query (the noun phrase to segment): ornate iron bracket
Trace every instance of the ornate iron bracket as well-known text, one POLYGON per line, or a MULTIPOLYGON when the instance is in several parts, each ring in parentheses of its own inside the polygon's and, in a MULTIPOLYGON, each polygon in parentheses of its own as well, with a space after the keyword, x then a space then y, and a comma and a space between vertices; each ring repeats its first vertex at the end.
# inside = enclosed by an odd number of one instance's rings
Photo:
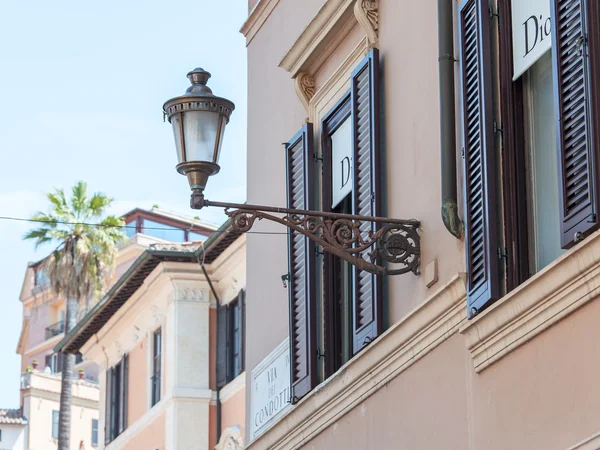
POLYGON ((232 229, 245 233, 251 229, 255 221, 263 219, 278 223, 305 236, 309 239, 322 246, 325 251, 335 255, 364 271, 378 275, 396 275, 411 272, 419 275, 420 255, 420 237, 418 233, 419 222, 415 220, 406 220, 302 210, 254 205, 207 201, 200 192, 193 192, 190 206, 195 210, 208 206, 225 208, 225 214, 231 219, 232 229), (372 230, 372 223, 378 223, 375 231, 372 230), (270 213, 284 214, 281 218, 270 213), (394 268, 388 268, 386 264, 393 264, 394 268))

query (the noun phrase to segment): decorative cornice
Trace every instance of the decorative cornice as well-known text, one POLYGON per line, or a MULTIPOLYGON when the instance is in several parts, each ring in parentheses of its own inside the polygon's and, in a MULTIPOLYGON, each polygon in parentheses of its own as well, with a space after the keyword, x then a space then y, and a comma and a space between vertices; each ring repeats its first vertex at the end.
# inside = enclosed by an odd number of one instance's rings
POLYGON ((456 276, 403 319, 395 324, 365 349, 346 364, 332 377, 312 391, 262 435, 248 445, 246 449, 268 448, 272 450, 298 448, 313 438, 371 395, 458 331, 460 325, 466 321, 466 295, 464 273, 456 276))
POLYGON ((310 101, 315 93, 315 82, 314 78, 310 75, 306 73, 301 72, 295 79, 295 89, 298 96, 304 106, 306 110, 308 110, 310 101))
POLYGON ((323 59, 323 53, 331 53, 334 49, 330 43, 340 41, 351 29, 348 25, 357 24, 353 13, 352 6, 355 0, 327 0, 296 41, 281 60, 279 66, 290 73, 295 79, 300 72, 315 73, 317 68, 312 67, 315 61, 323 59), (340 33, 343 29, 347 33, 340 33))
POLYGON ((378 40, 379 17, 378 6, 378 0, 357 0, 354 7, 354 13, 357 20, 367 35, 370 45, 372 46, 376 44, 378 40))
POLYGON ((254 37, 266 21, 279 2, 279 0, 259 0, 250 13, 247 19, 239 31, 246 37, 246 46, 248 46, 254 37))
POLYGON ((476 372, 480 372, 576 310, 600 295, 600 230, 572 249, 476 317, 464 325, 460 332, 465 336, 467 346, 473 358, 476 372))
POLYGON ((204 301, 207 296, 205 290, 197 288, 191 287, 178 287, 176 290, 176 294, 175 296, 177 301, 185 300, 190 301, 204 301))

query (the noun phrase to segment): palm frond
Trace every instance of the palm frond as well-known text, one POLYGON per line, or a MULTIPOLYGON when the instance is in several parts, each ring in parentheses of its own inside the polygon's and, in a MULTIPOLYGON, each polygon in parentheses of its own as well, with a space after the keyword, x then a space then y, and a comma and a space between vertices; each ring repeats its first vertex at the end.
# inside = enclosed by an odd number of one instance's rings
POLYGON ((87 208, 89 212, 90 217, 97 217, 102 215, 107 207, 112 203, 113 199, 109 197, 102 193, 96 192, 90 200, 87 208))
POLYGON ((71 203, 73 211, 75 212, 75 216, 79 219, 85 216, 85 212, 87 208, 87 183, 83 181, 79 181, 73 186, 72 191, 71 203))

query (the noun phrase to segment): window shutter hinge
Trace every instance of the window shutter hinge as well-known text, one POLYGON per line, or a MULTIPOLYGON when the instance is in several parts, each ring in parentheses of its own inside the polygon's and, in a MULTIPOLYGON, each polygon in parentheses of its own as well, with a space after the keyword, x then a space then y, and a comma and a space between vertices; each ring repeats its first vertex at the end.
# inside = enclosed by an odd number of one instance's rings
POLYGON ((371 194, 371 202, 374 203, 375 203, 375 194, 373 191, 371 194))
POLYGON ((506 260, 508 253, 508 251, 506 247, 502 248, 503 247, 499 247, 497 250, 498 258, 501 259, 505 258, 506 260))
POLYGON ((319 246, 317 246, 319 245, 315 246, 315 255, 317 258, 322 255, 324 255, 324 252, 321 250, 319 250, 319 246))
POLYGON ((464 160, 465 156, 465 149, 466 148, 462 147, 461 152, 462 157, 464 160))
POLYGON ((317 163, 319 161, 323 162, 323 157, 321 156, 320 158, 317 153, 318 152, 314 152, 313 154, 314 162, 317 163))
POLYGON ((281 276, 282 283, 284 288, 286 288, 288 287, 288 283, 290 280, 290 275, 291 274, 287 273, 282 275, 281 276))
POLYGON ((319 348, 317 348, 316 351, 317 355, 317 359, 321 359, 325 358, 325 352, 321 352, 323 351, 319 348))
POLYGON ((494 12, 494 9, 491 5, 489 8, 489 17, 491 18, 498 17, 500 16, 498 12, 494 12))
POLYGON ((503 132, 502 123, 501 123, 499 127, 498 124, 496 121, 494 121, 493 126, 493 130, 494 134, 501 133, 503 132))

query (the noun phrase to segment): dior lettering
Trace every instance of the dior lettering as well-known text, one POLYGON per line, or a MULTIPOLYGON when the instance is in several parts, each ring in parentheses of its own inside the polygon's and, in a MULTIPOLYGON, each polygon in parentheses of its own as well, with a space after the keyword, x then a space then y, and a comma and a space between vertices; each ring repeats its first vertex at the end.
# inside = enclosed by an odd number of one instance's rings
POLYGON ((341 188, 344 188, 349 181, 350 179, 350 168, 351 170, 350 158, 347 156, 340 161, 341 165, 341 188))
POLYGON ((524 58, 526 56, 535 49, 537 45, 546 39, 550 39, 551 27, 551 23, 550 16, 544 19, 542 15, 537 16, 532 14, 523 24, 523 29, 525 40, 524 58))

